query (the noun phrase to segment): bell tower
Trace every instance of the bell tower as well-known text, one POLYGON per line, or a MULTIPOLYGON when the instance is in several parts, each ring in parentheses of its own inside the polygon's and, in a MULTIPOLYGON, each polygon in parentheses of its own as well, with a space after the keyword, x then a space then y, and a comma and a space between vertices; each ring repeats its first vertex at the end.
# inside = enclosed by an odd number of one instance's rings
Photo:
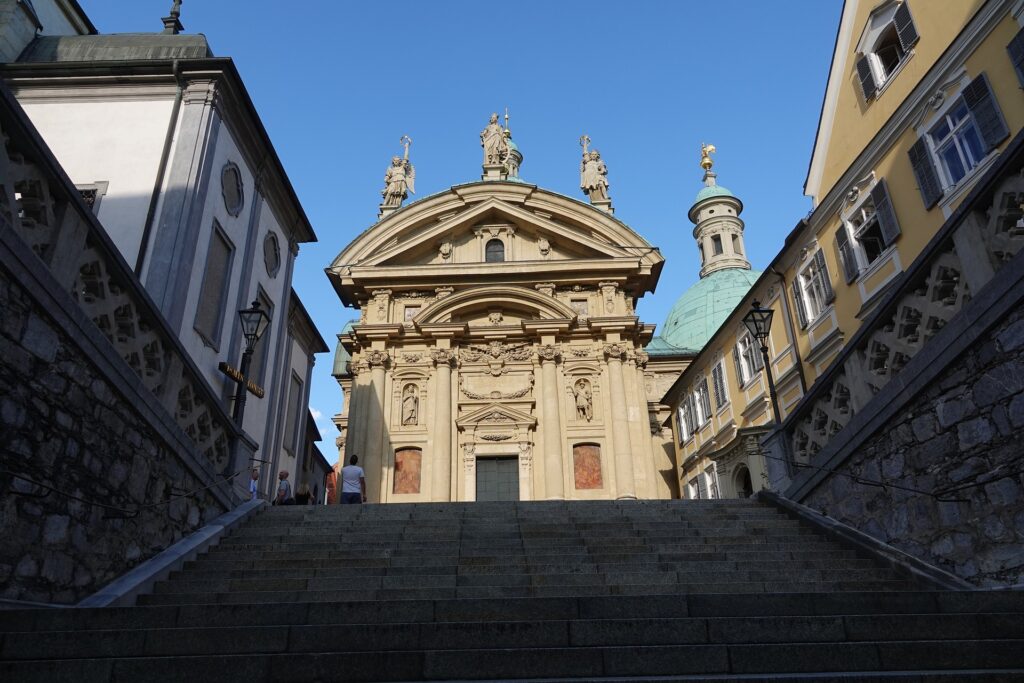
POLYGON ((711 170, 714 163, 710 155, 716 151, 715 146, 702 144, 700 165, 704 171, 703 181, 705 187, 701 189, 688 213, 688 217, 695 225, 693 232, 700 253, 702 266, 699 275, 703 278, 716 271, 733 268, 750 270, 751 266, 747 258, 743 237, 744 223, 739 217, 743 207, 742 202, 730 191, 716 182, 717 174, 711 170))

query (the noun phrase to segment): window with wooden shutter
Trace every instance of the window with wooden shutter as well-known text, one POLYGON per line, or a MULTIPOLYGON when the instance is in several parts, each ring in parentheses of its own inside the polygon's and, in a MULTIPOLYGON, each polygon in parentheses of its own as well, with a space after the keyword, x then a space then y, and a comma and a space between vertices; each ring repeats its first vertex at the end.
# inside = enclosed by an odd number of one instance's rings
POLYGON ((919 36, 910 13, 907 1, 903 2, 897 8, 894 15, 894 22, 899 39, 904 51, 908 51, 918 40, 919 36))
POLYGON ((738 343, 737 345, 733 347, 733 356, 735 365, 737 380, 740 386, 744 385, 749 378, 749 374, 745 374, 740 354, 740 348, 738 343))
POLYGON ((814 258, 821 275, 821 285, 825 295, 825 303, 830 304, 835 298, 835 294, 831 282, 824 254, 824 252, 819 249, 816 253, 814 258))
POLYGON ((864 97, 866 101, 871 100, 875 95, 877 91, 876 83, 869 60, 869 55, 864 55, 856 62, 856 67, 861 84, 864 97))
POLYGON ((707 380, 706 377, 701 379, 697 387, 696 394, 696 400, 698 404, 699 412, 699 418, 698 422, 702 425, 706 423, 710 420, 712 413, 709 393, 707 380))
POLYGON ((1017 74, 1019 80, 1024 87, 1024 29, 1018 32, 1007 46, 1007 50, 1011 61, 1017 74))
POLYGON ((986 148, 986 152, 990 151, 1009 136, 1009 129, 1001 112, 986 75, 982 73, 963 89, 963 98, 974 119, 986 148))
POLYGON ((943 189, 930 153, 928 149, 927 141, 922 136, 910 149, 908 153, 914 174, 926 208, 930 209, 936 204, 943 194, 943 189))
POLYGON ((835 245, 838 258, 843 268, 846 282, 848 284, 852 282, 858 277, 859 269, 856 258, 849 240, 849 236, 845 226, 841 225, 836 233, 835 240, 835 245))
POLYGON ((808 317, 806 311, 799 278, 792 283, 792 292, 800 328, 805 329, 808 324, 808 317))
POLYGON ((886 182, 883 177, 871 190, 871 197, 885 246, 890 246, 901 233, 888 191, 886 182))
POLYGON ((724 366, 721 361, 712 368, 712 382, 715 394, 716 407, 720 409, 728 402, 728 398, 724 374, 724 366))

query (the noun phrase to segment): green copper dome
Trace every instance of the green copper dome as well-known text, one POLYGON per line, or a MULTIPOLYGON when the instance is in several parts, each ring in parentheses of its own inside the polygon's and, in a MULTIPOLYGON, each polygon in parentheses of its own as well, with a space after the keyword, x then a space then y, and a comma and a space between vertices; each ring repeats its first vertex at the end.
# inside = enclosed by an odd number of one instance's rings
POLYGON ((723 186, 717 185, 711 185, 703 188, 699 191, 694 202, 695 204, 712 197, 731 197, 735 198, 735 195, 729 190, 723 186))
MULTIPOLYGON (((349 375, 348 364, 351 360, 351 356, 344 348, 340 338, 337 343, 332 375, 336 377, 349 375)), ((352 319, 345 324, 339 334, 343 335, 352 331, 359 319, 352 319)))
POLYGON ((713 272, 696 283, 678 299, 670 311, 660 332, 660 336, 669 344, 675 347, 699 350, 704 346, 738 304, 761 274, 760 272, 741 268, 729 268, 713 272))

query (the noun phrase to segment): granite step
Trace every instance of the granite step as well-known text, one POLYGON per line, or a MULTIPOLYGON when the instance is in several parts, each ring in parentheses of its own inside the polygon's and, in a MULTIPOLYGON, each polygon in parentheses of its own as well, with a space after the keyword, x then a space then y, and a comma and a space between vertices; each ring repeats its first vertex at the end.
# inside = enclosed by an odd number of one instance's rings
POLYGON ((289 682, 330 681, 498 680, 551 678, 600 679, 627 676, 731 675, 736 676, 835 672, 905 672, 993 669, 1021 670, 1024 640, 962 640, 946 639, 915 641, 877 641, 830 643, 827 648, 818 643, 613 646, 536 648, 390 650, 352 650, 341 647, 332 651, 266 654, 225 654, 7 661, 0 664, 0 676, 21 682, 66 679, 77 683, 135 681, 159 682, 188 680, 192 683, 232 680, 289 682))

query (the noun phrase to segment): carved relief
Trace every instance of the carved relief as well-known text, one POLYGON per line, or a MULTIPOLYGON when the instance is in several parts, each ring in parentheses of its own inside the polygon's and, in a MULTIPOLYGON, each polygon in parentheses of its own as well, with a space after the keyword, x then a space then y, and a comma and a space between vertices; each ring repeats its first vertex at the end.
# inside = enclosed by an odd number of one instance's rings
POLYGON ((576 358, 588 358, 592 356, 593 351, 592 347, 586 346, 571 346, 568 350, 570 355, 576 358))
POLYGON ((430 356, 434 363, 438 365, 453 365, 456 360, 455 354, 453 351, 446 349, 436 349, 430 352, 430 356))
POLYGON ((505 433, 493 433, 491 434, 485 434, 480 437, 484 440, 497 442, 501 441, 510 440, 513 435, 505 433))
POLYGON ((379 366, 382 367, 387 367, 390 363, 391 360, 389 356, 385 351, 377 350, 371 350, 366 354, 365 363, 371 368, 379 366))
POLYGON ((380 290, 375 290, 371 293, 375 302, 377 318, 378 322, 387 322, 387 307, 392 290, 382 289, 380 290))
POLYGON ((407 353, 403 354, 402 358, 405 362, 412 363, 416 363, 420 361, 423 355, 419 353, 407 353))
POLYGON ((532 464, 533 456, 531 443, 522 440, 519 445, 519 461, 520 465, 524 470, 529 471, 532 469, 532 464))
POLYGON ((442 242, 439 248, 439 256, 443 261, 447 261, 451 258, 453 250, 453 246, 451 241, 447 240, 442 242))
POLYGON ((618 284, 614 282, 602 282, 598 284, 604 301, 604 308, 606 313, 610 314, 614 312, 615 308, 615 296, 618 284))
POLYGON ((550 344, 546 344, 537 348, 537 355, 540 360, 545 361, 556 361, 561 358, 561 351, 557 346, 550 344))
POLYGON ((495 326, 500 325, 503 321, 503 315, 501 311, 494 311, 489 314, 488 320, 490 324, 495 326))
POLYGON ((550 254, 551 246, 548 240, 544 237, 540 237, 537 242, 539 250, 541 256, 546 258, 550 254))
POLYGON ((492 391, 486 394, 474 392, 465 387, 464 376, 460 374, 459 381, 459 387, 461 392, 468 398, 476 400, 506 400, 522 398, 531 392, 535 381, 532 375, 529 378, 529 384, 522 389, 512 392, 508 392, 492 391))
POLYGON ((627 350, 623 344, 619 343, 608 343, 603 348, 603 353, 608 360, 624 360, 626 356, 627 350))
POLYGON ((467 443, 462 445, 463 453, 463 464, 466 472, 470 474, 474 471, 475 465, 475 445, 472 443, 467 443))
POLYGON ((438 300, 443 299, 452 294, 455 288, 448 286, 443 286, 435 288, 435 293, 438 300))

